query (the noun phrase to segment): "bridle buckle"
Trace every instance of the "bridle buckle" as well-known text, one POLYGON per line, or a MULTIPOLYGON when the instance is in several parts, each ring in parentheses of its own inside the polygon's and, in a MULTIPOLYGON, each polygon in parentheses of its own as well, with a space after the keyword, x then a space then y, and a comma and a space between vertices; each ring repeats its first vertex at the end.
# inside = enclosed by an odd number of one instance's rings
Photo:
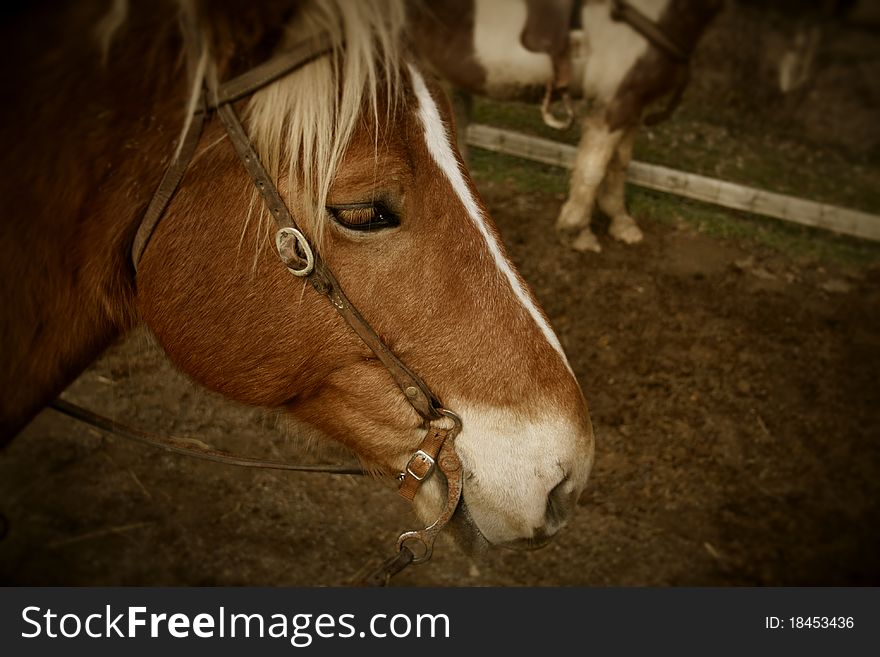
POLYGON ((420 482, 430 476, 435 467, 435 459, 423 450, 419 449, 412 456, 406 466, 405 473, 413 477, 416 481, 420 482))

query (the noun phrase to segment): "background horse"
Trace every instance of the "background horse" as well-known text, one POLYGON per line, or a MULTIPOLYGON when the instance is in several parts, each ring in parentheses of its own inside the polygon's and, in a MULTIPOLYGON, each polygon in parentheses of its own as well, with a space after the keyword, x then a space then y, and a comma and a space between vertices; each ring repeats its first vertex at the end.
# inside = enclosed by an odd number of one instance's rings
MULTIPOLYGON (((420 3, 413 13, 414 42, 437 72, 459 90, 502 100, 537 100, 551 87, 570 87, 571 92, 592 102, 579 121, 582 131, 568 197, 558 217, 557 228, 574 236, 573 247, 581 251, 601 251, 601 245, 589 227, 594 203, 611 219, 609 234, 631 245, 644 237, 625 206, 625 179, 634 139, 646 108, 654 101, 673 95, 665 114, 671 111, 686 82, 687 61, 699 38, 720 6, 720 0, 632 0, 628 4, 654 25, 643 32, 622 18, 624 4, 614 0, 444 0, 420 3)), ((459 130, 463 135, 467 111, 459 112, 459 130)))
MULTIPOLYGON (((200 384, 239 402, 284 411, 307 433, 339 442, 355 451, 368 468, 385 475, 400 472, 423 436, 420 419, 403 398, 385 368, 317 292, 286 272, 273 248, 271 220, 217 120, 205 128, 197 152, 134 272, 130 257, 132 241, 184 125, 192 121, 201 89, 239 74, 322 30, 332 35, 333 50, 239 103, 250 137, 304 232, 339 278, 347 294, 385 341, 464 422, 455 446, 463 462, 470 542, 532 547, 545 541, 560 528, 586 482, 592 461, 593 437, 584 399, 558 340, 527 286, 512 266, 455 150, 451 115, 441 93, 408 60, 399 42, 405 18, 402 6, 395 2, 131 3, 115 0, 110 8, 74 2, 62 7, 49 3, 13 13, 2 25, 3 84, 12 91, 2 129, 2 366, 0 437, 7 442, 111 343, 144 321, 175 365, 200 384)), ((419 514, 429 521, 443 502, 443 485, 435 476, 414 499, 419 514)))

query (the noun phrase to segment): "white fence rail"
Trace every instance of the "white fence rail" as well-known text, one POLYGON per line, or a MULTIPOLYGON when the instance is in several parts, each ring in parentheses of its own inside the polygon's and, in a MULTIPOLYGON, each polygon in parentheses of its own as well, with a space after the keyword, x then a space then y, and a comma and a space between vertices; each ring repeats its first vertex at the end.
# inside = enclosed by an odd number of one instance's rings
MULTIPOLYGON (((679 171, 662 166, 633 161, 628 168, 628 181, 634 185, 734 209, 776 218, 791 222, 880 242, 880 216, 744 186, 699 175, 679 171)), ((570 145, 479 124, 468 125, 467 138, 468 143, 479 148, 571 169, 575 160, 576 148, 570 145)))

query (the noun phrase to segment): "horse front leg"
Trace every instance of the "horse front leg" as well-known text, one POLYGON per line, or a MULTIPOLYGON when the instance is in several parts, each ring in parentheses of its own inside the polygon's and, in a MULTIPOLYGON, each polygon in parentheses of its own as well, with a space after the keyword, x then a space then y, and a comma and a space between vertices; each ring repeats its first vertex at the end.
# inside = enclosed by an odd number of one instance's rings
POLYGON ((633 127, 625 130, 625 134, 621 139, 614 156, 609 166, 604 180, 600 188, 598 202, 600 208, 611 220, 608 233, 614 238, 628 244, 633 244, 642 241, 644 235, 627 210, 625 199, 625 186, 627 169, 632 156, 633 145, 637 128, 633 127))
POLYGON ((577 152, 575 166, 572 173, 569 196, 562 208, 556 224, 557 229, 565 235, 576 235, 570 246, 582 252, 590 251, 601 252, 601 246, 589 226, 599 187, 606 175, 607 168, 624 134, 624 129, 610 130, 603 113, 592 113, 583 121, 581 138, 577 152))

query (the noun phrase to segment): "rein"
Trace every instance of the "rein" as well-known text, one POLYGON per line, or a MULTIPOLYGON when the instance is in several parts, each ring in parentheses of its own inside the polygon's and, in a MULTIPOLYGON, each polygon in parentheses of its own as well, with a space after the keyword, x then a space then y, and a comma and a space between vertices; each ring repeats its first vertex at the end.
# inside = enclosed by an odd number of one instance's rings
MULTIPOLYGON (((436 521, 425 529, 401 533, 397 541, 397 554, 362 580, 364 584, 385 585, 393 575, 412 563, 422 563, 431 558, 435 538, 450 520, 458 507, 462 490, 462 466, 454 447, 454 440, 462 426, 460 417, 444 407, 421 378, 400 361, 346 296, 332 272, 299 228, 255 151, 232 104, 312 61, 331 53, 333 44, 329 34, 323 33, 317 37, 300 43, 290 50, 213 89, 205 89, 177 153, 167 168, 149 204, 133 241, 131 255, 135 272, 153 233, 168 206, 194 155, 206 122, 216 113, 237 153, 278 227, 275 243, 281 261, 293 275, 308 280, 317 292, 327 297, 331 304, 386 368, 408 402, 421 418, 426 435, 398 477, 400 495, 412 502, 420 486, 438 470, 445 476, 447 493, 444 507, 436 521)), ((60 399, 52 403, 53 408, 72 417, 129 439, 180 454, 238 466, 339 474, 363 474, 362 469, 345 466, 305 466, 243 457, 175 438, 161 437, 126 426, 60 399)))
POLYGON ((134 428, 93 412, 80 406, 59 398, 53 401, 50 405, 54 410, 107 432, 142 444, 185 456, 234 466, 267 469, 347 475, 365 475, 365 471, 359 466, 304 465, 242 456, 216 449, 200 440, 161 436, 134 428))
POLYGON ((685 64, 689 58, 689 53, 665 33, 658 24, 625 0, 612 0, 611 16, 612 20, 626 23, 676 63, 685 64))

